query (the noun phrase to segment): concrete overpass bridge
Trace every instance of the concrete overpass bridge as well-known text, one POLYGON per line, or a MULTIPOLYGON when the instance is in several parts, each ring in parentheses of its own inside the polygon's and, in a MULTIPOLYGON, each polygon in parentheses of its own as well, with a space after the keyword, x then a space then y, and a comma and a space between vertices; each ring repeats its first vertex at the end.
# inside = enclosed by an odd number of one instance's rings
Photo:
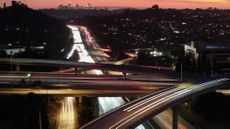
POLYGON ((34 72, 28 77, 26 72, 18 72, 14 73, 6 72, 0 72, 0 94, 25 94, 32 93, 44 95, 53 95, 80 96, 142 96, 159 90, 177 85, 179 83, 176 79, 172 79, 151 77, 132 75, 128 75, 126 79, 122 79, 122 76, 112 75, 96 75, 98 76, 92 75, 86 75, 64 74, 46 73, 38 72, 34 72))
POLYGON ((97 69, 101 70, 105 72, 107 71, 111 71, 122 72, 125 79, 126 73, 139 74, 145 74, 151 75, 164 76, 170 78, 179 78, 177 77, 181 75, 176 72, 171 71, 167 70, 163 70, 165 69, 160 67, 156 68, 147 68, 136 66, 118 65, 110 64, 98 63, 94 63, 76 62, 64 60, 56 60, 38 59, 32 59, 14 58, 15 59, 9 58, 0 58, 0 64, 2 64, 15 65, 19 67, 21 65, 43 66, 62 67, 73 67, 77 69, 79 68, 88 70, 91 69, 97 69))
MULTIPOLYGON (((193 97, 209 91, 228 87, 230 83, 230 76, 226 75, 215 77, 207 77, 198 75, 183 73, 183 83, 173 87, 168 88, 155 92, 128 104, 104 115, 82 127, 82 129, 93 129, 97 128, 104 129, 121 129, 130 128, 134 127, 144 120, 161 112, 168 108, 173 108, 173 129, 177 129, 177 105, 193 97)), ((123 73, 123 79, 127 79, 126 73, 138 74, 141 75, 149 75, 167 78, 181 78, 180 76, 181 74, 176 72, 165 70, 159 69, 161 68, 156 69, 139 67, 131 66, 126 66, 107 64, 103 64, 95 63, 97 64, 85 63, 78 63, 69 61, 49 60, 25 59, 12 59, 14 60, 6 59, 0 59, 0 63, 4 64, 27 65, 57 66, 73 67, 91 69, 99 69, 105 71, 117 71, 123 73)))
POLYGON ((177 129, 178 128, 178 124, 177 105, 182 103, 191 98, 212 90, 218 90, 216 89, 226 88, 230 86, 230 76, 228 75, 229 76, 210 78, 209 80, 205 80, 202 82, 196 84, 188 83, 183 83, 175 87, 168 88, 160 91, 159 92, 155 92, 134 101, 102 116, 94 120, 82 127, 80 128, 83 129, 93 129, 97 128, 104 129, 120 129, 133 128, 135 127, 145 120, 154 116, 160 113, 169 108, 172 108, 173 114, 173 123, 173 129, 177 129))
MULTIPOLYGON (((39 80, 44 87, 45 85, 45 89, 25 89, 24 91, 20 91, 20 93, 18 89, 15 89, 15 92, 10 92, 11 94, 16 93, 26 94, 30 92, 41 94, 46 94, 57 95, 59 94, 81 96, 123 96, 132 95, 136 96, 139 95, 143 95, 163 89, 169 87, 174 86, 180 82, 174 77, 164 76, 168 74, 158 74, 158 72, 171 72, 166 70, 162 71, 158 68, 158 69, 130 66, 120 65, 92 63, 77 62, 62 60, 31 59, 22 59, 16 58, 12 59, 8 58, 0 58, 0 64, 16 65, 20 66, 23 65, 42 66, 63 67, 69 67, 73 68, 90 70, 94 69, 98 69, 104 71, 114 71, 123 73, 123 76, 101 75, 82 75, 66 74, 54 72, 54 73, 50 72, 42 73, 35 72, 31 72, 31 78, 29 78, 25 75, 29 72, 18 71, 13 74, 10 72, 0 72, 0 78, 1 83, 7 84, 12 83, 19 83, 23 79, 28 82, 38 81, 39 80), (142 76, 142 74, 149 75, 154 75, 154 77, 146 76, 142 76), (126 73, 136 74, 134 75, 126 75, 126 73), (83 92, 76 92, 76 90, 80 90, 83 92), (73 90, 69 92, 67 89, 73 90), (88 92, 93 91, 95 92, 88 92)), ((7 93, 8 89, 1 89, 2 93, 7 93)), ((172 73, 176 75, 173 71, 172 73)))

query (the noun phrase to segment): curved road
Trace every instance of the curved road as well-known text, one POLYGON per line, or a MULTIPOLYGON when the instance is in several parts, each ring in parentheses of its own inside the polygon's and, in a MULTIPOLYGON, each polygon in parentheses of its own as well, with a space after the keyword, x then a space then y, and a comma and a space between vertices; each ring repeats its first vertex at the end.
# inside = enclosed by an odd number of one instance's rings
POLYGON ((178 87, 176 87, 157 92, 158 93, 153 93, 135 101, 128 104, 122 107, 104 115, 98 118, 84 126, 80 128, 83 129, 93 129, 97 128, 104 129, 124 129, 132 127, 134 127, 143 120, 148 117, 153 116, 163 111, 168 108, 172 107, 179 103, 183 102, 193 96, 195 96, 213 89, 223 88, 224 84, 228 84, 230 83, 230 79, 228 78, 220 78, 213 80, 196 85, 188 84, 182 84, 178 87))

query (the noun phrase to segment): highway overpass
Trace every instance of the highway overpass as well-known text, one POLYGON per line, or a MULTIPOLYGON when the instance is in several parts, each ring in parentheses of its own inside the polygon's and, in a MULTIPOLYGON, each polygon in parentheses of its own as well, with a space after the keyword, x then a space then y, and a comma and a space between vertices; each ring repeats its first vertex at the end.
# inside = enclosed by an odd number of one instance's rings
MULTIPOLYGON (((162 90, 151 94, 139 99, 112 112, 108 113, 84 126, 81 128, 98 128, 102 129, 125 128, 133 127, 138 124, 143 120, 151 116, 159 113, 168 108, 174 107, 178 104, 183 102, 192 97, 211 90, 218 89, 229 85, 229 77, 208 78, 208 77, 199 76, 192 74, 184 74, 185 81, 191 82, 193 83, 186 83, 173 87, 162 90)), ((53 66, 58 67, 70 67, 88 69, 99 69, 103 71, 115 71, 122 72, 125 76, 127 72, 128 73, 141 74, 146 74, 165 77, 175 78, 179 78, 181 75, 175 72, 161 69, 155 69, 139 67, 107 64, 76 62, 69 61, 63 60, 52 60, 34 59, 0 58, 0 64, 19 65, 17 66, 24 65, 53 66)), ((44 89, 37 89, 32 89, 35 93, 48 94, 56 94, 55 91, 44 89)), ((77 94, 77 90, 73 92, 74 89, 63 89, 62 93, 72 92, 68 94, 77 94)), ((4 89, 8 92, 19 92, 20 89, 15 89, 17 91, 13 91, 14 89, 4 89)), ((98 93, 100 94, 106 91, 103 90, 96 90, 99 92, 95 92, 95 89, 90 92, 98 93)), ((22 95, 31 91, 30 87, 29 89, 22 89, 23 90, 29 90, 27 91, 21 91, 22 95)), ((176 108, 172 108, 174 109, 174 123, 176 123, 176 108)), ((83 93, 81 90, 79 94, 89 94, 90 91, 83 93)), ((113 93, 117 91, 111 90, 107 90, 107 92, 113 93)), ((123 88, 122 90, 116 90, 122 95, 123 88)), ((119 82, 125 81, 120 79, 119 82)), ((176 128, 176 124, 174 124, 174 128, 176 128)), ((131 90, 125 90, 128 91, 133 91, 131 90)), ((115 82, 118 83, 118 80, 115 82)), ((94 79, 94 83, 96 82, 94 79)), ((87 83, 86 81, 83 83, 87 83)))
POLYGON ((177 85, 179 82, 174 79, 161 78, 141 76, 131 75, 127 76, 127 79, 122 79, 122 76, 114 76, 112 75, 108 76, 100 75, 102 76, 90 75, 86 75, 64 74, 56 74, 48 73, 50 74, 44 73, 32 73, 29 78, 26 73, 10 73, 0 74, 0 94, 26 94, 31 93, 47 95, 85 96, 136 96, 143 95, 154 92, 159 90, 177 85))
POLYGON ((93 69, 98 69, 104 71, 115 71, 124 73, 143 74, 147 74, 161 76, 161 75, 166 76, 172 78, 179 78, 180 76, 180 74, 176 72, 171 71, 162 69, 160 67, 158 68, 147 68, 136 66, 118 65, 111 64, 97 63, 96 63, 76 62, 64 60, 57 60, 39 59, 32 59, 14 58, 0 58, 0 64, 19 65, 17 66, 24 65, 30 65, 43 66, 62 67, 70 67, 88 69, 86 70, 93 69))
POLYGON ((173 129, 177 129, 177 110, 176 106, 179 104, 184 102, 192 97, 196 96, 209 91, 224 88, 229 87, 230 83, 230 76, 225 76, 227 77, 221 77, 211 78, 208 80, 203 81, 203 83, 195 84, 187 83, 183 83, 176 87, 166 89, 150 94, 132 102, 102 116, 96 119, 82 127, 80 128, 83 129, 93 129, 97 128, 104 129, 122 129, 131 128, 136 126, 146 119, 152 117, 169 108, 173 108, 173 129))

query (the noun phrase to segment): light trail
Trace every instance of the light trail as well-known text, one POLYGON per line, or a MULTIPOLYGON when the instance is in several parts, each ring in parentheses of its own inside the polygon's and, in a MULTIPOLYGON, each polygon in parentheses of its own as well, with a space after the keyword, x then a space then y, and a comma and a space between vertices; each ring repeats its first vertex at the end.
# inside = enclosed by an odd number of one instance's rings
MULTIPOLYGON (((61 104, 61 108, 59 112, 59 119, 57 127, 59 129, 76 129, 78 124, 77 115, 76 98, 74 97, 65 97, 61 104)), ((79 52, 82 48, 82 46, 79 46, 78 43, 82 43, 82 40, 80 36, 80 32, 79 32, 78 28, 71 26, 66 26, 70 28, 73 34, 74 44, 71 51, 70 52, 67 57, 67 59, 68 59, 73 56, 75 50, 77 50, 79 54, 81 52, 79 52)))
POLYGON ((77 123, 77 119, 76 121, 77 116, 76 105, 76 101, 75 97, 65 97, 61 105, 60 113, 59 116, 58 129, 76 129, 77 123))
POLYGON ((178 91, 179 90, 183 90, 180 88, 177 88, 170 90, 159 94, 151 97, 143 101, 141 101, 123 110, 124 111, 125 111, 129 112, 145 104, 146 104, 151 101, 158 99, 164 95, 168 95, 166 94, 171 93, 178 91))
POLYGON ((93 51, 97 53, 101 53, 100 56, 93 54, 92 54, 94 59, 97 59, 94 61, 99 62, 103 62, 108 61, 108 59, 110 56, 103 51, 104 49, 99 46, 94 39, 88 30, 85 26, 78 26, 80 30, 85 37, 86 44, 84 45, 88 45, 86 46, 90 47, 91 51, 90 49, 90 53, 93 53, 93 51))
MULTIPOLYGON (((74 39, 75 42, 74 43, 73 49, 68 56, 70 56, 70 58, 76 49, 80 57, 79 62, 83 62, 94 63, 101 60, 108 61, 106 58, 101 59, 100 57, 96 57, 94 59, 91 56, 87 50, 86 50, 85 46, 82 41, 79 30, 80 31, 85 34, 83 34, 86 38, 86 42, 88 46, 89 47, 93 47, 90 49, 97 50, 101 50, 101 48, 97 45, 88 31, 86 27, 80 26, 79 29, 75 26, 68 26, 74 31, 76 31, 73 35, 74 38, 81 38, 79 39, 74 39), (96 59, 96 60, 97 61, 93 60, 96 59)), ((124 104, 125 104, 125 101, 120 97, 100 97, 98 98, 99 106, 99 113, 100 115, 111 110, 124 104)), ((156 102, 162 101, 163 102, 167 101, 167 100, 172 98, 176 95, 173 92, 176 92, 176 94, 183 94, 181 93, 187 92, 191 90, 177 89, 176 91, 172 90, 172 95, 168 96, 165 100, 161 99, 157 100, 156 102)), ((87 73, 92 74, 102 75, 104 73, 100 70, 92 70, 87 72, 87 73)), ((148 108, 154 106, 159 103, 154 103, 147 106, 143 109, 141 110, 148 110, 151 108, 148 108)), ((140 106, 136 105, 130 109, 127 109, 128 112, 133 110, 138 107, 140 106)), ((137 125, 136 129, 143 129, 145 128, 142 124, 138 126, 137 125)), ((140 104, 143 105, 147 103, 153 99, 155 99, 158 97, 154 97, 149 100, 143 103, 140 104)), ((128 121, 125 121, 119 125, 118 128, 122 125, 126 123, 128 121)), ((138 111, 134 113, 138 115, 140 114, 137 112, 144 112, 142 111, 138 111)), ((135 117, 129 117, 125 117, 128 118, 132 119, 135 117)), ((164 95, 164 94, 157 96, 160 97, 164 95)))
POLYGON ((154 107, 163 103, 169 100, 178 95, 180 95, 188 92, 191 90, 185 89, 180 91, 179 91, 169 95, 160 99, 159 99, 156 101, 150 104, 149 104, 142 108, 136 111, 130 115, 121 120, 109 128, 110 129, 116 128, 117 129, 119 128, 128 122, 135 118, 139 115, 151 109, 153 108, 151 107, 154 107))
POLYGON ((98 97, 98 99, 100 106, 99 115, 103 114, 109 111, 110 111, 115 108, 125 104, 124 100, 120 97, 98 97))
MULTIPOLYGON (((70 52, 67 57, 67 59, 68 59, 73 56, 74 52, 74 51, 78 51, 77 52, 79 56, 79 61, 77 62, 84 62, 91 63, 95 63, 94 59, 92 58, 86 49, 84 44, 83 43, 80 32, 81 31, 77 28, 79 27, 68 25, 68 27, 72 30, 74 42, 74 44, 71 51, 70 52)), ((104 73, 100 70, 92 70, 92 73, 97 75, 101 75, 104 73)))
MULTIPOLYGON (((113 128, 117 129, 121 127, 134 119, 135 119, 142 114, 149 111, 155 107, 156 107, 174 98, 180 96, 188 94, 186 93, 191 93, 196 91, 197 90, 201 90, 207 86, 209 85, 210 88, 214 86, 214 84, 219 83, 223 82, 221 81, 226 81, 230 79, 226 78, 220 78, 222 79, 218 79, 210 81, 200 84, 194 86, 190 88, 179 90, 178 91, 166 94, 165 95, 165 96, 160 98, 153 102, 149 104, 145 104, 142 108, 139 108, 136 110, 131 114, 120 120, 109 128, 109 129, 113 129, 113 128)), ((180 127, 184 128, 185 126, 181 124, 180 125, 181 121, 179 124, 180 127)), ((166 127, 168 127, 167 125, 166 127)))
MULTIPOLYGON (((99 115, 100 115, 113 109, 120 106, 125 104, 125 101, 121 98, 123 97, 98 97, 99 107, 99 115)), ((75 47, 79 54, 79 62, 83 62, 94 63, 96 62, 91 56, 86 49, 84 44, 81 42, 75 42, 75 44, 73 44, 77 47, 75 47)), ((94 41, 92 36, 90 34, 87 28, 83 26, 79 26, 80 30, 84 35, 86 39, 86 42, 88 46, 93 48, 95 50, 102 50, 98 44, 94 41)), ((92 71, 88 71, 88 73, 92 74, 101 75, 104 73, 100 70, 90 70, 92 71)), ((70 26, 71 29, 77 31, 79 31, 79 29, 74 29, 78 27, 74 26, 70 26)), ((79 36, 73 36, 76 37, 81 38, 80 35, 80 33, 73 33, 74 35, 76 34, 79 36)), ((77 39, 76 41, 82 41, 81 39, 77 39)), ((100 60, 98 56, 96 59, 100 60)), ((105 58, 102 59, 105 60, 105 58)), ((108 61, 107 59, 106 61, 108 61)))
MULTIPOLYGON (((100 115, 109 111, 110 111, 115 108, 120 107, 120 106, 125 104, 125 102, 122 97, 98 97, 99 107, 99 115, 100 115)), ((93 39, 93 38, 89 32, 86 27, 82 26, 79 26, 81 31, 83 32, 86 38, 86 42, 88 46, 92 47, 92 49, 100 51, 103 53, 102 49, 93 39)), ((83 44, 81 47, 81 50, 79 50, 81 55, 79 55, 80 59, 80 61, 83 61, 91 63, 95 63, 97 61, 94 61, 92 57, 89 54, 85 48, 83 44), (89 58, 84 58, 87 57, 89 58)), ((105 57, 109 57, 107 54, 103 54, 106 56, 104 57, 97 57, 94 59, 97 59, 99 61, 108 61, 108 59, 106 58, 105 57)), ((94 73, 98 75, 102 75, 104 73, 100 70, 93 70, 95 71, 91 71, 91 73, 94 73)), ((145 129, 145 128, 142 124, 135 128, 136 129, 145 129)), ((77 46, 80 45, 78 42, 77 46)), ((80 47, 75 47, 78 48, 80 47)))

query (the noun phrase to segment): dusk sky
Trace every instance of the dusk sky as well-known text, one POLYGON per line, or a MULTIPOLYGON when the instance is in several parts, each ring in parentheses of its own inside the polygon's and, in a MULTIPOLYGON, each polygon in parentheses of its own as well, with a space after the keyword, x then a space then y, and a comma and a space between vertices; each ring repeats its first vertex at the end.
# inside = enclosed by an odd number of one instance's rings
MULTIPOLYGON (((163 8, 206 8, 210 7, 225 8, 230 9, 230 0, 20 0, 24 3, 28 3, 26 4, 30 7, 38 9, 39 8, 54 8, 61 4, 65 5, 69 3, 73 4, 71 5, 75 5, 77 4, 82 6, 86 6, 89 2, 90 3, 94 6, 116 6, 121 7, 119 6, 127 7, 144 8, 151 7, 151 5, 156 4, 163 8)), ((5 2, 9 5, 11 0, 0 0, 1 8, 4 1, 5 2)))

